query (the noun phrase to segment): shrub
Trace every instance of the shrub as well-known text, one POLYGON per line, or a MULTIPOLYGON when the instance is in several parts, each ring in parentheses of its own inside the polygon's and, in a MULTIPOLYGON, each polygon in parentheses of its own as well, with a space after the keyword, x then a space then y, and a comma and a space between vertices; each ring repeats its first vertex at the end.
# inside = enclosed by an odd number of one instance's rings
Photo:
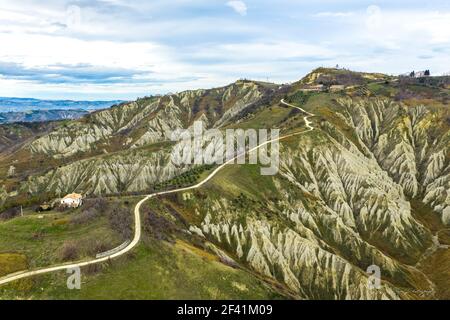
POLYGON ((71 209, 66 206, 61 204, 58 204, 55 208, 55 210, 62 213, 62 212, 66 212, 67 211, 71 209))
POLYGON ((108 209, 109 206, 107 201, 103 198, 97 198, 93 199, 85 199, 83 207, 85 210, 90 209, 94 209, 102 213, 105 213, 108 209))
POLYGON ((18 207, 15 207, 8 209, 0 213, 0 220, 8 220, 13 218, 19 215, 20 214, 20 210, 18 207))
POLYGON ((131 238, 132 234, 132 220, 129 210, 119 207, 117 207, 108 213, 108 218, 110 222, 112 228, 120 234, 125 240, 131 238))
POLYGON ((109 204, 105 199, 101 198, 97 198, 95 199, 86 199, 83 205, 79 214, 75 215, 71 218, 71 222, 78 225, 84 224, 94 220, 104 215, 109 209, 109 204))
POLYGON ((85 224, 96 219, 97 218, 101 216, 101 213, 97 210, 93 208, 86 208, 88 209, 84 209, 80 214, 74 215, 71 219, 71 223, 79 225, 85 224))
POLYGON ((102 269, 102 265, 98 264, 92 264, 94 265, 89 265, 87 266, 83 269, 83 273, 88 274, 86 275, 91 275, 99 273, 102 269))
POLYGON ((173 241, 171 234, 177 229, 174 223, 168 220, 164 217, 159 215, 149 209, 145 214, 144 223, 144 229, 149 235, 157 240, 173 241))
POLYGON ((105 252, 112 248, 102 239, 90 238, 83 241, 83 246, 88 254, 91 256, 94 256, 100 253, 105 252))
POLYGON ((78 258, 79 254, 79 252, 78 248, 74 242, 65 242, 61 248, 60 251, 60 259, 63 261, 72 261, 78 258))

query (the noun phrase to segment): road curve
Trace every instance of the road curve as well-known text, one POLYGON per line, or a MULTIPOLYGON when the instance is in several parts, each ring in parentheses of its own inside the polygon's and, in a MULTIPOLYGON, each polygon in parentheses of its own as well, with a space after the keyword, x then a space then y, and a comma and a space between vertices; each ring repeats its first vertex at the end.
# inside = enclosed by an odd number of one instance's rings
MULTIPOLYGON (((143 203, 152 198, 157 196, 181 192, 196 189, 202 186, 212 179, 216 174, 226 166, 234 162, 242 154, 240 154, 229 160, 215 169, 211 174, 198 184, 188 187, 154 193, 146 196, 145 198, 138 202, 134 209, 135 223, 135 231, 134 238, 127 247, 113 254, 104 257, 82 262, 78 262, 30 271, 22 271, 0 278, 0 286, 11 282, 26 278, 48 273, 70 269, 83 267, 100 263, 122 256, 132 250, 138 243, 141 237, 141 222, 140 209, 143 203)), ((315 115, 297 106, 287 103, 283 100, 280 100, 282 104, 299 110, 306 114, 304 117, 305 124, 308 130, 299 132, 297 132, 264 142, 248 151, 250 153, 260 148, 273 142, 282 140, 294 136, 300 135, 315 130, 308 118, 315 116, 315 115)))
MULTIPOLYGON (((299 110, 308 115, 304 117, 304 120, 306 125, 310 132, 311 131, 315 129, 311 126, 312 122, 307 118, 311 117, 315 116, 315 115, 307 111, 302 108, 285 102, 283 98, 281 101, 281 103, 289 107, 291 107, 299 110)), ((282 138, 279 139, 283 139, 283 136, 282 138)))

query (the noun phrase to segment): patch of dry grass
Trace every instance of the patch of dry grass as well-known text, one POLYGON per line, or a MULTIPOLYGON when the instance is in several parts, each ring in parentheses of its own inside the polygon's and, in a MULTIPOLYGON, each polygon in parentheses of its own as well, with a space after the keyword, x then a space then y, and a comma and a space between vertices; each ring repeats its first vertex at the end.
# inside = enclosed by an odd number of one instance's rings
POLYGON ((176 247, 188 252, 194 254, 203 258, 209 261, 219 261, 218 257, 206 251, 191 245, 181 240, 176 240, 176 247))
POLYGON ((27 260, 25 255, 13 253, 4 253, 0 254, 0 277, 4 276, 8 274, 13 273, 27 269, 27 260))
POLYGON ((431 280, 436 286, 436 298, 441 299, 450 299, 450 249, 440 249, 433 254, 427 261, 427 262, 424 266, 423 271, 431 280))
MULTIPOLYGON (((21 271, 26 270, 28 267, 27 259, 25 255, 16 253, 0 253, 0 277, 21 271)), ((32 289, 33 283, 31 279, 24 279, 15 282, 6 286, 6 289, 11 288, 24 292, 27 292, 32 289)), ((1 296, 1 290, 0 292, 0 298, 1 296)))

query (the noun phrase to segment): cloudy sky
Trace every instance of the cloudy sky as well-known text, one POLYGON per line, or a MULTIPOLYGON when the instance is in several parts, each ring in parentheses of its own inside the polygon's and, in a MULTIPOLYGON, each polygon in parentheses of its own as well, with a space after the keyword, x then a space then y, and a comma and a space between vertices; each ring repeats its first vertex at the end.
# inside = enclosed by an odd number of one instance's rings
POLYGON ((297 80, 316 67, 339 65, 356 70, 375 71, 396 74, 412 70, 431 69, 432 73, 439 74, 450 71, 450 4, 448 0, 383 0, 377 1, 355 0, 247 0, 243 1, 213 0, 80 0, 0 0, 0 96, 31 97, 57 99, 133 99, 140 96, 225 85, 240 78, 248 78, 282 83, 297 80))

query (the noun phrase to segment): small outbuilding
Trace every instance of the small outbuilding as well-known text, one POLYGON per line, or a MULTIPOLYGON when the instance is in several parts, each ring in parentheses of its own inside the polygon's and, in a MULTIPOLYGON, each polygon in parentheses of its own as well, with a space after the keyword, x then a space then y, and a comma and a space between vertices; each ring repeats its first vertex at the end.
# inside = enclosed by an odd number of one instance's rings
POLYGON ((63 198, 61 200, 61 205, 68 207, 75 208, 77 208, 81 206, 83 197, 81 194, 72 193, 67 195, 63 198))
POLYGON ((43 203, 45 204, 40 205, 37 211, 40 212, 48 211, 52 210, 53 207, 49 204, 47 203, 43 203))

